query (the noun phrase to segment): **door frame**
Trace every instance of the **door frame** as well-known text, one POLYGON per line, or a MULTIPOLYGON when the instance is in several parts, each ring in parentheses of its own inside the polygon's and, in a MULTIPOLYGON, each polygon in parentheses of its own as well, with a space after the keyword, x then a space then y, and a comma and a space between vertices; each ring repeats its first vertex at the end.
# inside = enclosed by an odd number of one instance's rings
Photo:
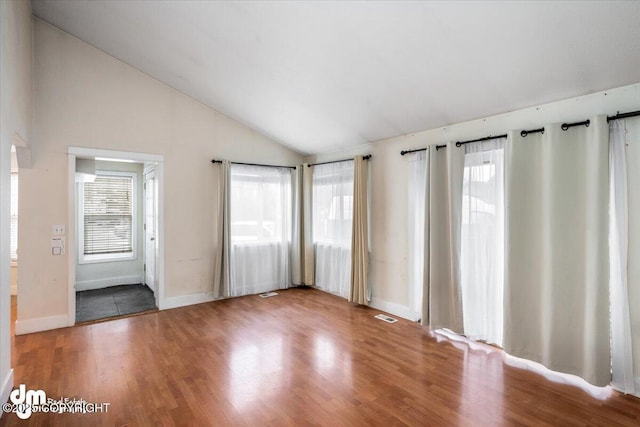
MULTIPOLYGON (((147 218, 147 195, 149 190, 147 187, 148 176, 152 176, 154 186, 153 187, 153 203, 154 239, 157 238, 158 220, 158 194, 157 187, 158 183, 155 163, 146 163, 144 167, 142 175, 143 189, 143 236, 144 242, 143 247, 144 280, 145 285, 146 283, 147 271, 148 266, 147 263, 147 231, 149 227, 146 220, 147 218)), ((156 248, 153 255, 154 259, 153 267, 154 266, 153 276, 154 277, 153 290, 156 306, 159 306, 157 279, 158 271, 157 265, 158 257, 157 244, 155 244, 156 248)))
POLYGON ((155 176, 157 188, 157 225, 156 234, 157 246, 156 269, 156 302, 160 310, 166 307, 164 292, 165 273, 164 256, 164 168, 164 156, 156 154, 111 150, 68 146, 68 211, 66 249, 68 268, 68 307, 67 322, 69 327, 75 325, 76 298, 75 282, 76 278, 77 246, 77 233, 76 184, 75 180, 76 168, 76 158, 93 158, 100 157, 124 161, 132 161, 142 163, 155 163, 155 176))

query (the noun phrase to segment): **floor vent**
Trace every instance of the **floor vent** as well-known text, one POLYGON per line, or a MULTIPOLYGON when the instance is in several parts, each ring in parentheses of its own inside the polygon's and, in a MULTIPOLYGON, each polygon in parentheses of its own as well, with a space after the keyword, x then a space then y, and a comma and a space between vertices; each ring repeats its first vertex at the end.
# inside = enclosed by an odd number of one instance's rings
POLYGON ((278 293, 274 292, 265 292, 258 295, 262 298, 266 298, 271 297, 278 295, 278 293))
POLYGON ((379 314, 373 317, 384 321, 388 323, 393 323, 397 322, 397 319, 387 316, 383 314, 379 314))

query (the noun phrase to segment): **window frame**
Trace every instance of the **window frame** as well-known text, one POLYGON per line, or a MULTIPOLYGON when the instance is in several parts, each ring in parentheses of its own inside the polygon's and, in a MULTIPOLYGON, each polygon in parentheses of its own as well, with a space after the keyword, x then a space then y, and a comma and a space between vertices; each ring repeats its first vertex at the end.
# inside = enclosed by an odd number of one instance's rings
POLYGON ((137 214, 138 210, 138 174, 134 172, 99 170, 95 171, 96 176, 130 177, 132 180, 132 207, 131 211, 132 221, 131 220, 132 227, 131 231, 132 239, 132 251, 123 253, 101 254, 90 254, 88 255, 84 253, 84 222, 85 218, 84 211, 84 183, 78 183, 78 219, 77 224, 78 264, 87 264, 122 261, 131 261, 137 259, 138 229, 138 218, 137 214))

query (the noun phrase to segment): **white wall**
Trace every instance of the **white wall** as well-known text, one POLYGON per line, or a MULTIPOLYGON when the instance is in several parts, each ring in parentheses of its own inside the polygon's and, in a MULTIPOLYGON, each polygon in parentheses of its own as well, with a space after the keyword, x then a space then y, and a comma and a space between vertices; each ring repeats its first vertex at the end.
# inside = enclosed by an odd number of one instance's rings
MULTIPOLYGON (((76 291, 80 291, 92 289, 98 289, 110 286, 128 284, 136 284, 144 282, 144 272, 143 267, 144 261, 143 220, 143 173, 144 165, 140 163, 130 163, 106 161, 95 161, 95 167, 96 171, 111 171, 132 172, 136 173, 136 204, 137 208, 136 229, 136 258, 132 260, 90 263, 83 264, 77 263, 76 268, 76 291)), ((77 245, 77 255, 81 251, 82 245, 79 241, 77 245)))
POLYGON ((407 185, 407 159, 400 155, 400 151, 415 148, 422 148, 432 144, 440 144, 450 141, 466 140, 505 133, 512 129, 534 129, 549 123, 580 121, 597 114, 615 114, 617 110, 624 112, 640 109, 640 84, 624 87, 472 121, 361 145, 352 149, 307 157, 305 161, 312 162, 348 158, 356 154, 373 154, 370 164, 372 193, 371 208, 371 271, 370 281, 375 307, 409 318, 408 258, 407 185))
POLYGON ((67 150, 72 146, 157 154, 164 155, 165 208, 165 296, 169 298, 211 292, 213 283, 214 231, 215 194, 217 187, 215 166, 210 163, 211 158, 292 165, 302 162, 299 155, 97 49, 34 17, 34 123, 32 149, 32 169, 20 172, 20 254, 18 313, 18 322, 28 322, 31 330, 48 328, 46 319, 59 319, 67 314, 68 282, 69 273, 67 256, 52 256, 50 249, 51 228, 53 224, 66 224, 68 216, 67 193, 68 165, 67 150))
POLYGON ((10 333, 10 261, 9 248, 10 216, 10 187, 11 145, 16 136, 27 142, 31 140, 32 112, 32 56, 31 7, 28 1, 11 1, 0 1, 0 217, 0 401, 5 402, 13 385, 13 376, 10 361, 11 348, 10 333))

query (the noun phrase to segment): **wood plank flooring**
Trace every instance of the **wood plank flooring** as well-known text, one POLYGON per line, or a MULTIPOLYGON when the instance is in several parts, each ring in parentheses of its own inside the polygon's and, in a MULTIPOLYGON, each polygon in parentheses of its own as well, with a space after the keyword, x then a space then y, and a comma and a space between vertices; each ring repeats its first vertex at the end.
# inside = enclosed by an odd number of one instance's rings
POLYGON ((373 318, 379 311, 349 304, 342 299, 313 289, 290 289, 268 299, 249 296, 154 313, 107 322, 14 337, 15 384, 25 383, 28 389, 43 389, 49 397, 78 397, 90 402, 110 402, 108 413, 84 414, 33 414, 28 422, 19 420, 14 414, 4 414, 0 426, 28 425, 75 426, 193 425, 286 426, 321 425, 329 426, 456 425, 492 426, 509 425, 559 425, 636 426, 640 424, 640 400, 602 388, 597 398, 578 387, 549 381, 537 373, 507 365, 502 351, 486 346, 454 342, 406 320, 391 324, 373 318))

